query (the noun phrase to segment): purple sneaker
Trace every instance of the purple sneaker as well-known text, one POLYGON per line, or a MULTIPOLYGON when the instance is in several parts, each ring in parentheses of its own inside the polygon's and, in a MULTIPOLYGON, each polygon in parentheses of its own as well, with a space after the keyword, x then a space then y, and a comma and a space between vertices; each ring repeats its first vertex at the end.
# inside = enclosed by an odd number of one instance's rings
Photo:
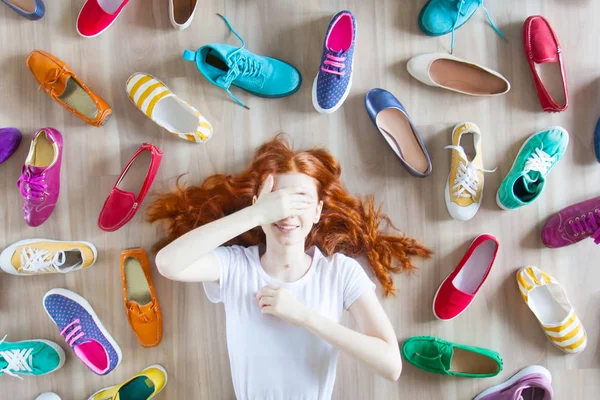
POLYGON ((333 113, 342 105, 349 93, 352 81, 354 46, 355 48, 356 22, 354 15, 349 11, 341 11, 332 18, 324 42, 324 47, 319 71, 313 83, 312 98, 314 108, 320 113, 333 113))
POLYGON ((555 248, 567 246, 578 242, 586 238, 591 237, 596 244, 600 244, 600 196, 570 206, 563 209, 554 215, 547 221, 542 230, 541 237, 544 244, 550 248, 555 248))
POLYGON ((57 326, 61 335, 73 350, 75 354, 90 370, 99 375, 107 375, 118 366, 122 358, 121 349, 102 324, 91 306, 83 297, 69 290, 57 288, 47 292, 43 299, 43 304, 47 313, 57 326))
POLYGON ((63 138, 59 131, 51 128, 45 128, 38 131, 33 137, 28 155, 17 183, 23 198, 23 213, 25 221, 29 226, 36 227, 44 223, 53 211, 58 199, 60 188, 60 173, 62 156, 63 138))
POLYGON ((17 149, 20 143, 22 138, 22 134, 18 129, 14 128, 0 128, 0 165, 4 162, 13 155, 13 154, 17 149))
POLYGON ((551 374, 547 369, 541 366, 534 365, 523 369, 503 383, 492 387, 479 394, 474 400, 553 400, 553 390, 551 386, 551 374))

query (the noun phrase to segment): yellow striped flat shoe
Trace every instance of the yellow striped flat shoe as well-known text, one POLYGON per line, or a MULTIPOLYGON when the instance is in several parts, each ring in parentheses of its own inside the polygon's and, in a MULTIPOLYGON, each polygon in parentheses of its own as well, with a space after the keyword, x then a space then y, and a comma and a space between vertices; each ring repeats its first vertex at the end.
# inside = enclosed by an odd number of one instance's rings
POLYGON ((578 353, 584 350, 587 344, 587 336, 585 330, 568 299, 564 290, 555 279, 543 271, 533 266, 529 266, 520 269, 517 274, 517 283, 522 297, 538 320, 544 332, 551 342, 562 351, 568 353, 578 353))
POLYGON ((193 106, 174 95, 165 84, 151 75, 143 73, 134 73, 127 81, 126 89, 129 97, 136 107, 157 124, 174 135, 191 142, 199 143, 206 142, 212 135, 213 129, 210 123, 193 106))

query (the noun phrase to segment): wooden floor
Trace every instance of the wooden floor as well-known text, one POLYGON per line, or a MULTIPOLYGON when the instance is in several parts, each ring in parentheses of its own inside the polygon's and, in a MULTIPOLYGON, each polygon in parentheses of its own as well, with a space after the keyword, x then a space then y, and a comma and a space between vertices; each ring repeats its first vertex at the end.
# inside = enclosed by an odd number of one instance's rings
POLYGON ((320 1, 314 0, 203 0, 191 28, 177 33, 170 25, 166 0, 132 0, 112 29, 96 39, 81 39, 74 25, 84 0, 46 1, 47 15, 39 22, 28 22, 0 3, 0 127, 16 126, 26 135, 17 153, 0 168, 0 249, 20 239, 39 237, 92 241, 99 249, 99 261, 92 269, 61 276, 16 277, 0 275, 0 337, 7 333, 10 341, 44 337, 66 346, 42 308, 42 294, 54 287, 68 288, 86 297, 123 350, 124 358, 118 369, 105 378, 93 375, 68 351, 66 366, 52 375, 20 381, 9 376, 0 377, 1 399, 29 400, 46 391, 56 391, 65 400, 83 400, 100 388, 117 384, 150 364, 165 365, 170 379, 161 400, 234 399, 227 354, 223 308, 209 303, 200 284, 178 284, 153 275, 164 316, 164 340, 157 349, 140 348, 125 319, 119 273, 119 254, 124 247, 142 246, 148 250, 161 234, 157 227, 145 223, 141 211, 123 230, 106 234, 95 225, 100 208, 125 163, 142 142, 152 142, 165 152, 153 192, 171 189, 177 176, 187 172, 186 181, 196 183, 214 172, 237 172, 248 162, 255 148, 278 132, 288 132, 298 147, 325 145, 341 160, 346 186, 356 193, 374 193, 397 225, 435 250, 433 260, 418 263, 420 269, 413 275, 397 276, 398 296, 382 301, 401 342, 413 335, 434 335, 453 341, 499 350, 504 360, 504 370, 498 377, 486 379, 459 379, 428 374, 406 364, 399 382, 387 382, 346 356, 340 358, 334 399, 467 400, 526 366, 540 363, 552 372, 556 399, 592 399, 600 392, 600 280, 599 249, 590 241, 555 251, 543 247, 539 233, 546 218, 563 207, 599 194, 600 170, 592 151, 592 131, 600 110, 600 51, 598 46, 600 2, 589 0, 511 0, 486 2, 494 19, 507 38, 506 42, 493 33, 481 9, 456 35, 456 55, 498 70, 512 82, 512 90, 503 97, 477 99, 427 87, 411 78, 406 69, 407 60, 418 53, 449 50, 450 36, 430 38, 419 31, 416 18, 425 0, 320 1), (250 111, 234 104, 223 91, 209 84, 181 55, 185 48, 194 50, 207 43, 238 43, 215 12, 226 14, 252 51, 289 61, 300 69, 305 81, 299 93, 281 100, 260 99, 233 88, 234 93, 249 105, 250 111), (588 348, 578 356, 563 355, 547 340, 517 291, 514 272, 525 264, 540 266, 562 283, 589 334, 588 348), (552 172, 544 195, 534 205, 511 212, 500 211, 495 202, 495 193, 524 139, 534 132, 552 125, 563 125, 572 137, 565 157, 552 172), (22 219, 20 195, 15 185, 34 131, 49 126, 59 129, 65 137, 61 196, 52 217, 40 228, 28 228, 22 219), (483 131, 484 167, 499 169, 486 175, 484 203, 475 218, 468 222, 453 221, 448 215, 443 198, 450 153, 442 148, 449 143, 450 129, 459 121, 474 121, 483 131), (320 61, 323 37, 331 15, 346 7, 356 14, 358 28, 353 90, 341 109, 332 115, 319 115, 311 105, 311 86, 320 61), (153 74, 201 111, 215 127, 214 137, 205 145, 192 145, 161 130, 130 103, 125 92, 125 80, 136 70, 153 74), (552 23, 562 42, 570 91, 570 108, 559 115, 541 112, 523 50, 520 28, 527 15, 544 14, 552 23), (24 62, 32 49, 45 49, 67 62, 73 70, 114 107, 114 118, 102 129, 87 126, 40 92, 24 62), (433 174, 425 179, 414 178, 405 171, 369 120, 363 104, 366 92, 376 86, 390 90, 405 105, 426 142, 434 164, 433 174), (438 284, 452 271, 473 238, 484 231, 498 236, 501 250, 489 280, 466 314, 451 322, 436 321, 430 307, 438 284))

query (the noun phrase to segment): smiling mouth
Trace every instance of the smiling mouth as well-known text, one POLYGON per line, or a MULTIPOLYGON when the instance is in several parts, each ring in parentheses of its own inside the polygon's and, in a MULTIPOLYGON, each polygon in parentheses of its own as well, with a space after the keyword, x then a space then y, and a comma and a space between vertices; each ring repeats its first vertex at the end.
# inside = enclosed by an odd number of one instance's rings
POLYGON ((299 225, 284 225, 276 223, 272 224, 282 232, 287 233, 291 232, 299 228, 299 225))

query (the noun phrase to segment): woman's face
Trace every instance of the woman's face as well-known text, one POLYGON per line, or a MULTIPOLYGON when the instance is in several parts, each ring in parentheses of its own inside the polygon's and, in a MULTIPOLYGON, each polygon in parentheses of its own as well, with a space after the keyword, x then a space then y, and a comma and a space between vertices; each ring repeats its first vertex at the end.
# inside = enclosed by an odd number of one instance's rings
POLYGON ((297 216, 286 218, 269 225, 262 226, 264 232, 267 237, 267 242, 276 242, 284 246, 295 245, 299 243, 304 243, 305 239, 311 231, 313 224, 318 222, 321 214, 323 203, 318 200, 317 186, 313 178, 307 175, 299 173, 274 174, 274 182, 273 191, 290 187, 298 187, 306 190, 306 194, 311 196, 315 201, 307 210, 304 214, 297 216))

